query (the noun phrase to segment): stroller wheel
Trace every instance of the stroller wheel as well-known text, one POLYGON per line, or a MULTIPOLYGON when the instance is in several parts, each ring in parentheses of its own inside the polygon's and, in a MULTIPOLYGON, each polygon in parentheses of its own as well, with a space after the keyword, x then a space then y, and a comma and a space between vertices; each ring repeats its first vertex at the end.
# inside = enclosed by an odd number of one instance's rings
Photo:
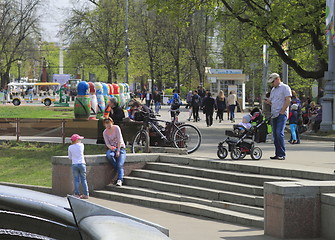
POLYGON ((247 154, 245 153, 247 152, 241 152, 240 158, 238 159, 244 159, 247 154))
POLYGON ((241 158, 241 150, 236 148, 234 148, 233 150, 232 148, 230 155, 233 160, 237 160, 241 158))
POLYGON ((258 147, 254 147, 253 149, 252 147, 250 154, 252 159, 255 160, 260 160, 262 156, 262 150, 258 147))
POLYGON ((227 157, 228 153, 228 152, 227 148, 223 146, 219 146, 217 152, 217 156, 221 159, 225 159, 227 157))

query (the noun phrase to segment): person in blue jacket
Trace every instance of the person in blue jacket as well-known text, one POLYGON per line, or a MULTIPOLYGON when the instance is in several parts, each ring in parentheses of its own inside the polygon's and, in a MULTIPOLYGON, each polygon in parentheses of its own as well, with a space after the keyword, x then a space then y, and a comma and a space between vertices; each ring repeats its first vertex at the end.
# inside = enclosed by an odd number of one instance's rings
POLYGON ((172 111, 170 111, 170 113, 172 120, 176 117, 176 113, 178 113, 177 116, 179 113, 179 109, 182 103, 181 99, 180 99, 179 95, 175 90, 173 96, 173 97, 170 101, 170 110, 174 110, 172 111))

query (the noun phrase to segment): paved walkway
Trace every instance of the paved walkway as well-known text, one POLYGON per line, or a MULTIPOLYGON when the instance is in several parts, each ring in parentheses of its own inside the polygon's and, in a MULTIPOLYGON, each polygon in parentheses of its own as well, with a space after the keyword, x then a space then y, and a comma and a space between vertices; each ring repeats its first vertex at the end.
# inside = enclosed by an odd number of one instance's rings
MULTIPOLYGON (((90 201, 141 218, 154 222, 170 229, 170 235, 173 240, 182 240, 189 239, 196 240, 208 239, 255 240, 273 240, 274 238, 263 236, 263 230, 235 225, 211 220, 204 218, 197 218, 193 216, 146 208, 127 204, 91 198, 90 201)), ((263 158, 259 161, 252 161, 248 155, 244 160, 236 161, 241 164, 265 166, 292 169, 297 169, 327 173, 333 173, 335 168, 335 161, 334 142, 315 140, 302 140, 300 145, 293 145, 287 144, 287 156, 285 161, 271 160, 269 157, 274 155, 274 147, 270 139, 265 143, 257 144, 263 151, 263 158)), ((204 115, 200 112, 201 121, 196 123, 190 122, 200 128, 203 137, 203 141, 199 150, 192 154, 197 157, 203 157, 213 159, 218 159, 216 155, 217 147, 218 142, 225 138, 224 134, 227 129, 232 129, 232 122, 225 120, 220 124, 216 119, 211 127, 207 127, 204 120, 204 115)), ((56 142, 61 142, 61 138, 27 137, 22 137, 21 140, 56 142)), ((187 109, 182 106, 179 121, 187 121, 188 115, 187 109)), ((161 112, 161 118, 166 119, 170 119, 167 105, 163 106, 161 112)), ((236 113, 236 123, 241 121, 242 117, 245 113, 236 113)), ((95 140, 84 139, 84 144, 95 144, 95 140)), ((10 137, 0 136, 0 140, 17 139, 14 137, 10 137)), ((230 161, 229 155, 226 161, 230 161)), ((228 117, 225 112, 225 119, 228 117)), ((286 134, 287 139, 290 134, 286 134)))

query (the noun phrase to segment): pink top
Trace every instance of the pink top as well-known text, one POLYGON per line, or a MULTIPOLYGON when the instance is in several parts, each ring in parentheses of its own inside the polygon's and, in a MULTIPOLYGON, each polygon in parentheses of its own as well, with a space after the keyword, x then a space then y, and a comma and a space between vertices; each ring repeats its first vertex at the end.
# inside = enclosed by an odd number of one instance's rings
POLYGON ((117 125, 113 125, 110 132, 108 129, 106 129, 104 130, 103 135, 105 143, 108 147, 108 145, 117 147, 119 146, 125 148, 125 144, 123 138, 120 127, 117 125), (122 143, 119 145, 117 144, 122 143))

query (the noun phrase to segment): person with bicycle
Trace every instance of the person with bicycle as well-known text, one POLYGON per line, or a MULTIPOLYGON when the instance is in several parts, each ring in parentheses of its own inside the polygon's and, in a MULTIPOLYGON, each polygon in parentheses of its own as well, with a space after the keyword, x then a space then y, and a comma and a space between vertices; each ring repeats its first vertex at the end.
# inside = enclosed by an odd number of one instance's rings
POLYGON ((181 105, 181 103, 182 103, 178 93, 175 90, 174 93, 173 97, 170 101, 171 106, 170 109, 171 110, 173 111, 170 111, 171 119, 174 119, 179 113, 179 109, 181 105))
POLYGON ((122 186, 123 182, 124 172, 124 165, 126 158, 126 152, 125 145, 120 127, 118 125, 114 125, 114 123, 113 119, 109 117, 110 118, 105 118, 103 121, 105 128, 103 135, 105 143, 108 149, 106 153, 107 160, 109 161, 117 172, 117 179, 116 186, 122 186))

